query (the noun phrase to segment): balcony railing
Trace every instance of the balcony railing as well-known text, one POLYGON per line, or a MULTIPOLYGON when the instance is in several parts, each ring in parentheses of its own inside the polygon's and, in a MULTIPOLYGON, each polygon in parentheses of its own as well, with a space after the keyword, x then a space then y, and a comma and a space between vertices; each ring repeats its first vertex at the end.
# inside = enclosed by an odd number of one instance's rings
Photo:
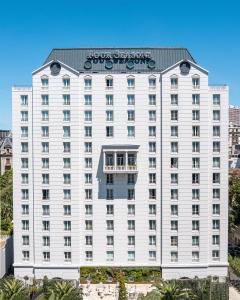
POLYGON ((118 172, 116 173, 132 172, 136 173, 137 171, 137 165, 105 165, 104 170, 106 172, 118 172))

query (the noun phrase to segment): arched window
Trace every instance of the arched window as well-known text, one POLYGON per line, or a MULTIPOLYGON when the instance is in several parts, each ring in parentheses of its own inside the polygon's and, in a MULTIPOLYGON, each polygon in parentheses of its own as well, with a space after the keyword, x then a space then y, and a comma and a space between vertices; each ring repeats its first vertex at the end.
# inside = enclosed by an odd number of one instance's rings
POLYGON ((156 76, 152 75, 151 74, 148 78, 149 88, 154 88, 152 89, 156 88, 156 76))
POLYGON ((108 77, 107 75, 105 79, 106 83, 106 88, 108 89, 112 89, 113 87, 113 77, 110 75, 108 75, 108 77))
POLYGON ((48 76, 47 75, 43 75, 42 77, 41 75, 41 82, 42 88, 48 88, 49 82, 48 76))
POLYGON ((65 88, 69 88, 70 86, 70 76, 69 75, 65 75, 62 77, 63 87, 65 88))
POLYGON ((177 89, 178 87, 178 76, 174 74, 175 75, 173 75, 170 77, 171 89, 177 89))
POLYGON ((194 89, 199 89, 200 87, 200 76, 196 74, 192 76, 192 85, 194 89))
POLYGON ((92 77, 88 75, 89 76, 85 76, 84 79, 84 85, 85 89, 89 89, 88 90, 92 88, 92 77))
POLYGON ((135 77, 133 75, 129 75, 127 78, 127 85, 129 89, 134 89, 135 87, 135 77))

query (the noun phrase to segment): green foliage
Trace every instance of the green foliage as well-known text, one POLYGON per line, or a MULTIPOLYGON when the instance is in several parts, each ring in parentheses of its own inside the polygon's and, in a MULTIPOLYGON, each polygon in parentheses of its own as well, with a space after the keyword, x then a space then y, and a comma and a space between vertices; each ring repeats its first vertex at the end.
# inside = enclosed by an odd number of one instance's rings
POLYGON ((151 291, 150 293, 149 291, 145 297, 143 294, 139 294, 137 300, 159 300, 161 299, 160 296, 159 292, 155 291, 151 291))
POLYGON ((240 179, 239 175, 231 175, 230 179, 229 180, 229 227, 230 231, 233 231, 236 226, 240 225, 240 179))
POLYGON ((229 256, 228 260, 229 262, 229 264, 234 273, 238 276, 240 276, 240 258, 236 257, 229 256))
POLYGON ((160 295, 160 299, 164 300, 168 300, 187 299, 193 299, 191 298, 190 297, 189 292, 185 291, 176 281, 164 281, 157 285, 156 286, 158 291, 160 295))
POLYGON ((56 281, 50 289, 48 290, 47 295, 47 299, 50 300, 82 300, 81 290, 75 287, 74 287, 72 283, 68 281, 56 281))
POLYGON ((81 283, 86 283, 87 280, 90 279, 92 283, 107 283, 109 278, 112 278, 113 282, 117 282, 118 280, 118 275, 121 271, 122 272, 124 273, 125 281, 127 282, 131 279, 135 282, 139 283, 148 282, 156 282, 160 280, 161 276, 161 272, 159 268, 142 267, 128 268, 122 268, 100 267, 83 267, 80 269, 81 279, 81 283))
POLYGON ((125 280, 124 275, 121 271, 121 274, 120 272, 118 276, 119 284, 119 293, 118 300, 127 300, 127 292, 125 284, 125 280))
POLYGON ((0 285, 0 300, 25 300, 30 299, 29 293, 28 290, 21 281, 16 279, 12 277, 10 277, 3 280, 0 285))
POLYGON ((6 235, 8 235, 12 233, 13 208, 12 183, 12 170, 8 170, 1 176, 0 177, 0 199, 1 219, 1 234, 6 235))

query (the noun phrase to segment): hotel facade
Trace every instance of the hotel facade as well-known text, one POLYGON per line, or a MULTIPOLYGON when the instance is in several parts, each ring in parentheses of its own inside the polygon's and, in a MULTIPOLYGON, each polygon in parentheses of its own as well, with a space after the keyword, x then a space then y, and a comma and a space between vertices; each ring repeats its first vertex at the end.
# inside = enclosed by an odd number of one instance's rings
POLYGON ((12 87, 13 98, 14 231, 14 268, 16 277, 61 277, 67 279, 79 279, 81 266, 142 267, 160 267, 164 279, 197 276, 201 277, 214 276, 224 279, 227 274, 228 204, 228 87, 223 85, 211 86, 208 82, 208 72, 197 64, 187 49, 181 48, 82 48, 78 49, 53 49, 42 66, 32 73, 32 87, 12 87))

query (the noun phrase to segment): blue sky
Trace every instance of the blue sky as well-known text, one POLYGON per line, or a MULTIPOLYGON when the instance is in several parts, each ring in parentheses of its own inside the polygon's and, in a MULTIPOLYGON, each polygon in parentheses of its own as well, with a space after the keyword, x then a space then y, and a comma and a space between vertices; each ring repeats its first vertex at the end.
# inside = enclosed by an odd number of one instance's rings
POLYGON ((63 47, 132 47, 187 47, 195 59, 200 65, 210 71, 210 83, 227 83, 230 87, 230 103, 240 105, 240 19, 239 15, 240 5, 237 1, 202 1, 172 1, 153 0, 149 1, 135 0, 114 0, 110 1, 84 0, 50 0, 46 1, 32 0, 26 0, 18 1, 1 1, 0 14, 0 129, 11 128, 11 85, 31 85, 31 72, 42 64, 52 48, 63 47))

